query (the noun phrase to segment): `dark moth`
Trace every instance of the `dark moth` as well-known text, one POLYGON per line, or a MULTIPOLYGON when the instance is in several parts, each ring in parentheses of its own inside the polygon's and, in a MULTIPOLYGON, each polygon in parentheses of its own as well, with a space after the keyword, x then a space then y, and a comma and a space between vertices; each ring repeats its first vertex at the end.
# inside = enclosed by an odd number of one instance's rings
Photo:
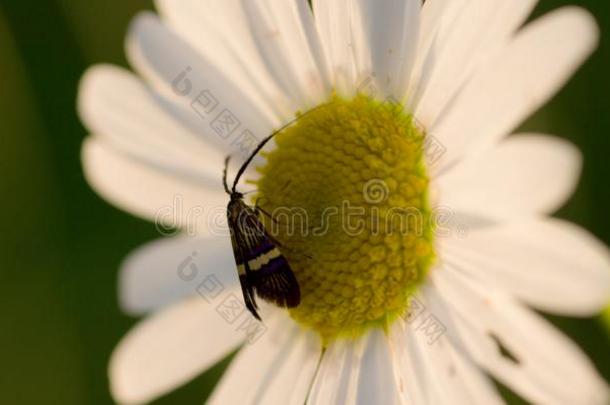
POLYGON ((246 307, 257 319, 261 319, 257 312, 256 295, 265 300, 282 307, 292 308, 298 306, 300 302, 300 289, 295 276, 288 262, 280 250, 280 245, 267 231, 260 217, 262 210, 257 207, 250 207, 244 201, 244 195, 236 190, 237 184, 248 166, 256 155, 272 137, 281 131, 284 127, 263 140, 239 169, 231 188, 227 185, 227 171, 230 157, 226 158, 223 180, 225 190, 230 196, 230 201, 227 208, 227 218, 231 236, 233 251, 246 307))

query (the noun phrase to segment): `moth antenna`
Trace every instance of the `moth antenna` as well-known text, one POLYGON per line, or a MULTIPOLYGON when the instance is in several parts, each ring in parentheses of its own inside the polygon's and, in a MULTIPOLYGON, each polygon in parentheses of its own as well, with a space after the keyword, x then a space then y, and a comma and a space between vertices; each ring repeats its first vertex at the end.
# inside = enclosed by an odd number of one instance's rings
POLYGON ((231 155, 229 155, 225 158, 225 162, 223 174, 223 182, 224 188, 227 193, 227 194, 231 194, 231 191, 228 186, 227 181, 227 176, 228 168, 231 157, 231 155))
POLYGON ((292 181, 292 179, 289 179, 285 185, 284 185, 280 191, 280 193, 282 193, 288 188, 292 181))
POLYGON ((326 105, 322 105, 314 108, 303 114, 297 117, 281 127, 270 135, 263 139, 254 150, 248 158, 240 168, 235 178, 232 188, 232 192, 235 192, 238 182, 248 166, 254 158, 271 139, 278 134, 287 128, 300 119, 313 112, 319 109, 324 107, 326 105))

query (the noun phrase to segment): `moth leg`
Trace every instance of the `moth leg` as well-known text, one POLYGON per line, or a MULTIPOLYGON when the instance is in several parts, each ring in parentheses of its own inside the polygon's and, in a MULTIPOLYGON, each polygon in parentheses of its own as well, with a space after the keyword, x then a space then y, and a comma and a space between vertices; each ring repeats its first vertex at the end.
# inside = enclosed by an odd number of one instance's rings
MULTIPOLYGON (((305 254, 301 252, 298 252, 286 246, 270 234, 267 233, 266 236, 276 245, 284 250, 291 252, 291 253, 300 254, 312 260, 312 256, 305 254)), ((266 216, 276 224, 279 225, 283 225, 279 222, 274 218, 273 218, 271 214, 258 205, 260 198, 257 198, 254 209, 257 214, 261 213, 266 216)))
POLYGON ((267 237, 277 246, 281 248, 281 250, 287 251, 291 253, 298 254, 306 257, 310 259, 314 258, 313 257, 309 255, 302 252, 300 252, 287 246, 272 236, 268 234, 267 237))
POLYGON ((261 207, 259 206, 255 206, 255 210, 257 213, 261 213, 263 214, 276 223, 278 223, 278 221, 267 211, 261 207))
POLYGON ((294 249, 288 247, 284 245, 277 245, 283 249, 284 250, 295 254, 301 255, 309 259, 313 259, 313 256, 310 255, 294 249))
POLYGON ((288 180, 285 185, 284 185, 280 191, 280 193, 283 193, 288 187, 291 184, 292 180, 293 179, 288 179, 288 180))
MULTIPOLYGON (((257 215, 261 213, 267 217, 276 224, 281 226, 285 226, 287 225, 281 223, 276 219, 267 211, 258 205, 259 200, 258 198, 255 202, 254 210, 257 215)), ((311 231, 315 229, 315 225, 311 225, 313 226, 309 226, 305 229, 308 231, 311 231)))
MULTIPOLYGON (((262 214, 267 217, 277 225, 286 227, 288 225, 280 223, 277 219, 276 219, 267 211, 261 207, 257 205, 255 205, 254 210, 257 215, 262 214)), ((277 240, 272 239, 278 246, 282 246, 281 245, 277 240)), ((310 227, 309 230, 313 229, 313 227, 310 227)), ((258 200, 255 202, 258 203, 258 200)))
POLYGON ((257 214, 261 213, 267 217, 276 224, 279 225, 281 225, 277 219, 273 218, 273 216, 268 212, 264 209, 258 205, 258 200, 257 198, 254 209, 257 214))

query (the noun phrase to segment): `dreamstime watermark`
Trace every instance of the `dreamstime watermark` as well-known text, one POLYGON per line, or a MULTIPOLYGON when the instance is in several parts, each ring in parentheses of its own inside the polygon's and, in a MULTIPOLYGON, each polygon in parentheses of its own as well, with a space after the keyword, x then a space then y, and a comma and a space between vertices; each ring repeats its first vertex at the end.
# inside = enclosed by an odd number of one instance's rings
MULTIPOLYGON (((222 140, 229 143, 230 147, 236 149, 244 158, 249 156, 261 141, 251 130, 244 125, 243 121, 208 88, 196 89, 190 78, 193 71, 191 66, 187 66, 175 75, 171 85, 173 91, 177 96, 187 98, 192 111, 204 121, 208 123, 209 128, 222 140)), ((424 134, 422 146, 424 156, 428 164, 432 165, 438 162, 448 150, 440 140, 425 131, 423 126, 414 119, 416 124, 424 134)), ((373 98, 395 105, 402 105, 401 101, 390 95, 385 95, 377 85, 377 76, 374 72, 361 79, 355 88, 358 93, 366 94, 373 98)))
MULTIPOLYGON (((422 125, 413 117, 415 123, 424 135, 422 146, 422 151, 427 163, 432 166, 444 156, 447 151, 447 149, 441 141, 431 134, 426 132, 423 125, 422 125)), ((377 74, 373 72, 372 74, 365 75, 364 79, 360 80, 355 90, 359 93, 365 94, 371 97, 393 105, 402 105, 402 102, 391 95, 385 95, 384 93, 379 87, 377 83, 377 74)))
MULTIPOLYGON (((448 207, 440 206, 431 209, 387 204, 392 195, 389 187, 382 179, 372 179, 363 185, 362 203, 357 203, 347 200, 342 201, 339 205, 328 206, 315 216, 311 215, 305 208, 281 206, 264 213, 272 219, 264 230, 272 236, 282 235, 286 237, 298 236, 303 237, 320 237, 339 230, 350 237, 357 237, 366 232, 372 236, 387 235, 397 235, 421 237, 432 229, 438 237, 465 237, 468 232, 467 225, 456 223, 456 214, 448 207)), ((155 219, 156 228, 162 235, 171 236, 179 232, 191 236, 201 234, 203 229, 213 236, 230 236, 227 217, 227 208, 223 206, 206 207, 202 206, 186 207, 182 196, 176 195, 172 206, 165 206, 158 210, 155 219)), ((236 221, 247 221, 252 212, 241 212, 236 221)), ((259 211, 259 218, 263 220, 263 211, 259 211)), ((252 207, 255 213, 258 207, 252 207)))
POLYGON ((386 182, 380 179, 372 179, 365 183, 363 187, 363 197, 365 202, 371 204, 378 204, 382 203, 387 200, 390 194, 390 190, 386 182))
POLYGON ((196 262, 198 256, 198 252, 193 252, 179 263, 176 268, 178 277, 184 282, 192 284, 197 295, 211 305, 214 305, 216 314, 220 317, 238 333, 243 333, 247 344, 253 344, 261 338, 266 332, 267 328, 264 324, 253 317, 247 309, 241 297, 237 296, 233 290, 228 290, 218 276, 214 274, 206 274, 201 272, 196 262))
MULTIPOLYGON (((351 237, 355 237, 369 231, 371 235, 392 234, 423 236, 427 230, 434 229, 436 235, 465 237, 469 229, 464 225, 455 225, 455 213, 447 207, 436 207, 432 211, 411 207, 384 207, 392 194, 388 184, 380 179, 372 179, 363 186, 363 204, 355 204, 347 200, 336 206, 326 207, 315 219, 303 207, 277 207, 269 213, 272 219, 266 231, 273 235, 323 236, 339 225, 342 232, 351 237)), ((187 98, 191 109, 218 137, 245 157, 249 156, 260 141, 238 116, 209 89, 196 89, 191 80, 192 68, 188 66, 177 74, 172 82, 172 89, 177 96, 187 98)), ((177 265, 177 275, 182 281, 193 284, 194 291, 209 304, 215 306, 216 313, 237 332, 244 334, 247 343, 254 344, 267 331, 265 325, 254 318, 246 308, 243 299, 227 288, 216 275, 202 273, 196 263, 198 253, 194 252, 177 265)), ((180 195, 175 195, 172 205, 160 208, 155 218, 156 229, 163 235, 172 235, 180 232, 192 236, 200 234, 203 229, 212 235, 229 236, 226 206, 185 206, 185 199, 180 195)), ((408 309, 404 319, 415 331, 423 333, 428 344, 434 344, 446 331, 446 326, 415 297, 410 296, 408 309)), ((440 160, 448 149, 432 135, 422 131, 425 135, 422 144, 423 154, 429 164, 433 164, 440 160)), ((382 93, 376 84, 376 76, 373 72, 357 86, 357 91, 381 100, 382 93)), ((393 97, 386 97, 384 101, 397 105, 402 104, 393 97)))
POLYGON ((192 73, 192 68, 188 66, 176 75, 172 82, 172 90, 177 96, 188 98, 191 109, 196 114, 204 121, 208 123, 209 128, 221 139, 229 143, 230 147, 235 148, 242 156, 247 157, 251 154, 258 145, 260 141, 251 130, 244 126, 241 119, 229 108, 209 89, 195 89, 193 84, 189 77, 192 73))
MULTIPOLYGON (((223 282, 214 274, 202 273, 196 263, 198 252, 192 252, 176 266, 177 275, 183 282, 192 284, 196 295, 215 307, 215 312, 237 333, 243 333, 246 343, 254 344, 268 331, 264 323, 253 317, 247 309, 242 298, 232 290, 228 291, 223 282)), ((402 318, 406 324, 410 326, 414 332, 423 334, 427 344, 431 345, 436 343, 447 331, 446 326, 414 295, 409 295, 407 303, 407 310, 402 318)), ((360 316, 353 313, 354 318, 360 316)))
POLYGON ((408 307, 407 311, 403 317, 404 321, 413 328, 414 332, 423 333, 426 340, 427 344, 431 345, 435 343, 446 333, 447 329, 445 325, 416 297, 411 294, 408 301, 408 307))

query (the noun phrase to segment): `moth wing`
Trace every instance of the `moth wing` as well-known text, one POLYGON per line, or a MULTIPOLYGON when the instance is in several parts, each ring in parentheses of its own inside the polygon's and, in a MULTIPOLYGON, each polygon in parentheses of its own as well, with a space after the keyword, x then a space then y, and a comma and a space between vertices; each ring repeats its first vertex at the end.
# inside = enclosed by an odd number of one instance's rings
POLYGON ((240 217, 236 224, 236 244, 241 248, 243 260, 246 270, 248 281, 254 288, 257 294, 262 298, 279 306, 286 307, 296 307, 300 302, 300 289, 295 276, 286 259, 281 253, 275 241, 268 233, 254 210, 244 204, 240 217))
POLYGON ((300 302, 300 288, 297 280, 285 257, 279 253, 279 255, 273 258, 258 271, 254 273, 254 284, 257 294, 262 298, 279 306, 291 308, 298 306, 300 302))
POLYGON ((229 227, 234 255, 238 271, 238 275, 246 307, 256 319, 261 320, 261 319, 257 311, 258 307, 255 300, 254 293, 254 289, 251 283, 251 279, 247 276, 250 272, 248 263, 244 256, 243 248, 240 244, 239 229, 234 221, 231 220, 231 216, 228 216, 229 220, 229 227))

